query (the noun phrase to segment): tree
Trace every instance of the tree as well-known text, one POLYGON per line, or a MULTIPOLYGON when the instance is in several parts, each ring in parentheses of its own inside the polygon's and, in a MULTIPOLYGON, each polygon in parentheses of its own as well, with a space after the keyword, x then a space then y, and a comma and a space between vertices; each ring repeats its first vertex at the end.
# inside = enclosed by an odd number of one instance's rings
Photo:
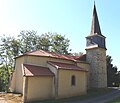
POLYGON ((14 69, 14 65, 15 61, 14 63, 14 58, 19 55, 19 48, 20 44, 19 46, 19 41, 14 38, 15 37, 9 37, 11 36, 7 37, 6 37, 4 34, 2 38, 1 36, 0 52, 0 62, 1 60, 0 67, 0 73, 1 79, 0 79, 1 81, 0 82, 2 83, 1 87, 2 89, 0 90, 4 90, 6 88, 7 90, 9 78, 11 73, 14 69))
POLYGON ((64 37, 66 36, 63 36, 57 33, 50 33, 50 32, 40 35, 36 35, 37 32, 33 31, 27 31, 23 30, 25 31, 21 31, 19 36, 19 40, 21 44, 20 43, 21 47, 21 53, 24 53, 30 51, 42 49, 41 50, 56 52, 62 54, 68 54, 69 42, 69 40, 64 37))
POLYGON ((111 56, 107 55, 107 61, 106 59, 107 63, 107 83, 108 87, 117 86, 119 86, 119 72, 117 71, 117 67, 115 66, 113 66, 112 62, 113 60, 111 56))
POLYGON ((21 34, 17 36, 19 37, 20 45, 21 46, 20 49, 21 49, 20 52, 23 53, 28 52, 34 50, 36 50, 36 43, 37 45, 36 41, 37 43, 36 39, 37 41, 36 33, 38 32, 31 30, 33 31, 30 31, 24 30, 19 33, 21 34))
POLYGON ((44 34, 43 33, 40 37, 38 34, 37 39, 37 45, 36 50, 42 49, 40 50, 50 51, 51 43, 51 34, 49 32, 44 34))
POLYGON ((69 45, 70 39, 69 41, 66 37, 65 39, 65 36, 63 36, 57 33, 56 33, 52 35, 52 39, 51 43, 52 41, 51 51, 62 54, 69 54, 68 51, 69 45))

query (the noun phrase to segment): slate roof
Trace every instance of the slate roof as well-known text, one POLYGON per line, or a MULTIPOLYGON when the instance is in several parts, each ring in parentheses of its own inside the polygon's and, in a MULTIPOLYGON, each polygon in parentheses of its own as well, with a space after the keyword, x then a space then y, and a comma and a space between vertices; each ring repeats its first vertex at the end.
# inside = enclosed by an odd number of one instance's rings
POLYGON ((94 7, 93 11, 92 22, 90 35, 94 35, 99 34, 97 35, 102 35, 100 27, 98 18, 95 4, 94 2, 94 7))
POLYGON ((84 69, 79 67, 78 66, 73 64, 63 63, 50 61, 47 63, 53 66, 58 69, 72 70, 83 71, 88 71, 84 69))
POLYGON ((54 74, 48 69, 50 68, 39 66, 27 64, 23 64, 23 75, 26 76, 54 76, 54 74))

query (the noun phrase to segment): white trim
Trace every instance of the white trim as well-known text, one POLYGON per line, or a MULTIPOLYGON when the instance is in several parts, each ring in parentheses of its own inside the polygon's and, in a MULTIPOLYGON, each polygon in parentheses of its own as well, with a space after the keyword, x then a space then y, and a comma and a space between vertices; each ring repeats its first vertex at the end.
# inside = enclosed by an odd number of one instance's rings
POLYGON ((92 45, 85 48, 87 49, 90 49, 98 47, 97 43, 96 45, 92 45))

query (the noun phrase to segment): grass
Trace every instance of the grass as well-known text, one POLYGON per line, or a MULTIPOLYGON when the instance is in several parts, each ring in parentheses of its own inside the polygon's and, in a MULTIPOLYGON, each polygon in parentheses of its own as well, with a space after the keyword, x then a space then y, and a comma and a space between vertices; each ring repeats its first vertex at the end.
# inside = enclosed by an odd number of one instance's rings
POLYGON ((91 89, 87 91, 89 92, 85 95, 83 95, 75 97, 68 98, 60 99, 55 100, 57 99, 46 100, 37 102, 29 102, 32 103, 62 103, 71 102, 83 100, 92 98, 93 97, 103 95, 103 94, 111 92, 113 89, 109 88, 103 88, 105 89, 101 88, 103 89, 91 89))
POLYGON ((120 103, 120 97, 118 98, 117 98, 111 101, 107 102, 108 103, 120 103))

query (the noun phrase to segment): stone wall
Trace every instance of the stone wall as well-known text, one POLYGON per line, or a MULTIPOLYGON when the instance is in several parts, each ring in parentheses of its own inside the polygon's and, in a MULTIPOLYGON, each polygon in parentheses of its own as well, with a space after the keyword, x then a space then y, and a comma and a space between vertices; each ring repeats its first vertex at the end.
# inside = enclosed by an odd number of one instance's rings
POLYGON ((88 62, 90 63, 89 77, 90 87, 101 88, 107 87, 107 77, 106 62, 106 49, 100 48, 89 48, 91 49, 86 49, 87 61, 88 62))

